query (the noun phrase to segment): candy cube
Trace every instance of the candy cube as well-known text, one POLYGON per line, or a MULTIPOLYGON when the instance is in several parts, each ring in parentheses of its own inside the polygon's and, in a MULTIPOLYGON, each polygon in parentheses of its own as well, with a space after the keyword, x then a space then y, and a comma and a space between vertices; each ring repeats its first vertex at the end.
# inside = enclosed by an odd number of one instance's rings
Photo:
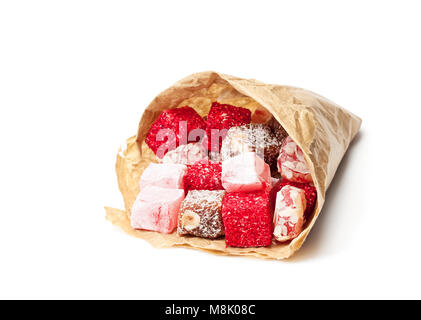
POLYGON ((221 163, 217 162, 207 161, 199 161, 193 165, 188 167, 187 171, 184 177, 184 186, 185 190, 223 190, 221 179, 221 174, 222 168, 221 163))
POLYGON ((222 214, 225 231, 225 242, 227 246, 238 247, 256 247, 267 246, 271 245, 273 228, 272 221, 269 192, 263 191, 243 193, 226 193, 223 199, 222 206, 222 214))
POLYGON ((316 188, 312 185, 308 183, 301 183, 290 181, 283 179, 279 184, 274 187, 277 190, 274 192, 277 192, 285 186, 288 185, 304 190, 306 202, 306 208, 304 214, 304 221, 305 223, 306 219, 310 217, 314 209, 317 198, 317 193, 316 188))
POLYGON ((245 192, 263 190, 271 187, 271 178, 269 166, 254 152, 245 152, 222 162, 222 185, 227 192, 245 192))
POLYGON ((181 203, 184 198, 184 190, 180 189, 170 189, 153 186, 149 186, 141 190, 132 208, 131 219, 131 226, 136 229, 142 229, 161 232, 162 233, 172 233, 177 225, 178 214, 181 203))
POLYGON ((281 125, 275 118, 272 118, 269 122, 268 124, 272 130, 272 131, 275 135, 278 141, 279 141, 282 143, 284 139, 288 136, 288 134, 284 128, 281 125))
POLYGON ((248 152, 255 152, 271 167, 276 168, 276 162, 279 152, 281 146, 281 142, 272 130, 269 125, 257 124, 250 124, 242 126, 230 128, 222 144, 221 151, 221 155, 223 160, 233 157, 241 153, 248 152))
POLYGON ((251 119, 251 113, 249 109, 234 106, 226 104, 221 104, 217 102, 213 102, 207 117, 207 142, 208 150, 212 152, 220 152, 222 141, 225 137, 227 132, 231 127, 244 125, 250 123, 251 119))
POLYGON ((222 201, 225 191, 221 190, 214 191, 204 190, 190 190, 181 205, 179 215, 177 231, 179 235, 192 235, 204 238, 214 239, 224 235, 224 229, 221 212, 222 208, 222 201))
POLYGON ((180 164, 162 164, 150 163, 148 167, 144 171, 140 179, 140 188, 141 190, 149 186, 155 186, 165 188, 184 189, 184 184, 183 179, 187 169, 187 166, 180 164))
POLYGON ((298 236, 302 230, 304 219, 304 214, 306 206, 306 203, 304 190, 289 185, 285 185, 277 194, 276 199, 276 204, 274 214, 274 236, 277 241, 285 241, 290 240, 298 236))
POLYGON ((181 145, 177 147, 177 148, 166 153, 164 157, 161 160, 162 163, 171 163, 189 165, 193 165, 195 162, 208 159, 207 151, 205 147, 200 143, 188 143, 190 144, 181 145))
POLYGON ((251 122, 254 123, 268 123, 273 117, 270 111, 261 106, 258 106, 252 113, 251 118, 251 122))
POLYGON ((312 182, 312 177, 308 166, 303 153, 300 147, 289 136, 285 138, 280 149, 278 160, 278 169, 282 177, 288 180, 298 182, 304 183, 308 182, 312 182))
POLYGON ((169 151, 174 149, 180 145, 199 141, 205 135, 206 123, 195 110, 190 107, 186 106, 180 108, 165 110, 162 112, 152 125, 145 139, 146 144, 151 148, 158 158, 162 158, 169 151))

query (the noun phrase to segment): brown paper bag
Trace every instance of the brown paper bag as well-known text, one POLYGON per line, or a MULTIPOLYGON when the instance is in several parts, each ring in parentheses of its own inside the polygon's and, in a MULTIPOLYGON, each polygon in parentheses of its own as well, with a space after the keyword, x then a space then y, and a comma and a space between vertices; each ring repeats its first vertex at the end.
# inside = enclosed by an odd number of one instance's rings
POLYGON ((125 211, 106 207, 107 219, 128 233, 145 240, 155 247, 166 247, 179 246, 199 249, 217 254, 251 256, 262 258, 277 259, 287 258, 300 248, 314 224, 322 208, 326 193, 338 166, 350 143, 360 128, 361 119, 325 98, 307 90, 286 86, 265 84, 252 79, 243 79, 214 72, 202 72, 186 77, 157 96, 146 109, 140 121, 137 135, 128 139, 126 148, 118 152, 116 167, 119 187, 124 199, 125 211), (153 122, 163 110, 187 105, 193 108, 202 116, 206 116, 213 101, 249 108, 252 112, 252 122, 264 122, 273 116, 302 149, 310 168, 317 193, 317 203, 313 214, 309 219, 300 235, 288 243, 274 243, 270 247, 252 248, 238 248, 226 247, 224 240, 211 240, 194 237, 181 237, 175 232, 169 235, 150 231, 135 230, 131 228, 129 219, 132 206, 139 192, 139 178, 150 162, 158 162, 157 158, 144 141, 146 135, 153 122))

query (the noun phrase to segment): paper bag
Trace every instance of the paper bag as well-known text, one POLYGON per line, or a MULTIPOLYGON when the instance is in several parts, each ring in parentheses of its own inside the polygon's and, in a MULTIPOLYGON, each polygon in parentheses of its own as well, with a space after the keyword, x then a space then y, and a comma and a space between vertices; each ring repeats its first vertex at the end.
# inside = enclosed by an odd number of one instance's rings
POLYGON ((300 248, 314 224, 324 204, 326 192, 349 145, 361 126, 361 119, 327 99, 307 90, 293 87, 267 84, 251 79, 243 79, 214 72, 202 72, 186 77, 158 95, 147 107, 140 121, 137 134, 127 140, 127 145, 118 152, 116 166, 119 187, 124 199, 125 211, 106 207, 107 219, 127 233, 147 241, 155 247, 188 247, 224 255, 252 256, 261 258, 276 259, 288 258, 300 248), (212 240, 195 237, 178 236, 176 232, 169 234, 163 234, 151 231, 135 230, 130 226, 130 218, 131 208, 139 192, 139 178, 150 162, 159 162, 157 158, 144 141, 149 129, 154 121, 163 110, 187 105, 193 108, 202 116, 206 116, 213 101, 247 108, 252 111, 252 122, 266 122, 273 116, 301 148, 309 165, 317 193, 317 201, 315 209, 298 237, 287 243, 278 243, 274 241, 271 246, 258 248, 240 248, 226 247, 224 239, 212 240))

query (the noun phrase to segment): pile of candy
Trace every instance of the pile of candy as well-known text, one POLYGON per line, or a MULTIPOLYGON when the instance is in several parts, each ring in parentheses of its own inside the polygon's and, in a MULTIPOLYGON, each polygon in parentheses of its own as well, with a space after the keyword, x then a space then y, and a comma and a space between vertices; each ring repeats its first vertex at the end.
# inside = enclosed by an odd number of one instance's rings
POLYGON ((151 163, 144 171, 140 180, 140 192, 132 208, 131 223, 133 228, 155 231, 163 233, 171 233, 176 229, 179 236, 193 236, 211 239, 225 237, 226 246, 239 247, 258 247, 271 245, 273 241, 288 241, 298 236, 314 209, 317 196, 310 172, 302 151, 275 119, 263 124, 251 123, 252 115, 249 109, 214 102, 205 120, 193 109, 187 106, 162 112, 149 130, 145 141, 160 159, 160 163, 151 163))

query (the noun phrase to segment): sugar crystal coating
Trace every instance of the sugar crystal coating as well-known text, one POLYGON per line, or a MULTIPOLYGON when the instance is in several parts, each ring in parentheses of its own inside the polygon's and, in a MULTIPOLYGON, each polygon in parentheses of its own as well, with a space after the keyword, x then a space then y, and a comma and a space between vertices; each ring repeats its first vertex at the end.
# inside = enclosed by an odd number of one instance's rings
POLYGON ((289 136, 285 138, 280 149, 278 160, 278 169, 282 177, 288 180, 293 181, 304 183, 308 182, 312 182, 310 170, 306 161, 303 153, 300 147, 289 136))
POLYGON ((214 239, 224 235, 224 229, 221 212, 222 208, 222 201, 225 191, 219 190, 214 191, 206 190, 190 190, 181 205, 179 214, 177 231, 179 235, 192 235, 204 238, 214 239))
POLYGON ((147 168, 143 172, 139 182, 141 190, 149 186, 156 186, 164 188, 168 188, 183 189, 184 185, 183 179, 187 169, 186 165, 178 164, 166 163, 164 164, 150 163, 147 168))
POLYGON ((231 193, 226 193, 223 199, 222 208, 222 214, 225 230, 225 242, 227 246, 238 247, 256 247, 267 246, 271 245, 273 228, 269 192, 263 191, 240 193, 235 192, 231 193))
POLYGON ((221 154, 223 160, 233 157, 241 153, 248 152, 255 152, 267 163, 272 167, 276 166, 276 162, 282 142, 269 125, 259 124, 251 124, 237 127, 233 127, 228 130, 226 137, 222 143, 221 154))
POLYGON ((217 102, 213 102, 207 117, 207 126, 206 130, 207 136, 207 142, 208 150, 212 152, 219 152, 222 144, 222 142, 225 137, 227 132, 231 127, 244 125, 250 123, 251 119, 251 113, 249 109, 234 106, 226 104, 221 104, 217 102))
POLYGON ((228 192, 245 192, 263 190, 271 187, 270 167, 254 152, 245 152, 222 162, 222 176, 221 178, 224 189, 228 192))
POLYGON ((161 113, 152 125, 146 137, 145 142, 160 159, 169 151, 174 149, 181 144, 185 144, 198 141, 204 136, 206 128, 206 123, 193 108, 187 106, 179 108, 171 109, 162 111, 161 113))
POLYGON ((184 186, 185 190, 223 190, 221 179, 221 174, 222 168, 221 163, 217 162, 207 161, 199 161, 193 165, 188 167, 187 171, 184 177, 184 186))
POLYGON ((131 218, 131 226, 136 229, 141 229, 155 231, 163 233, 172 233, 177 225, 178 214, 181 203, 184 198, 184 190, 180 189, 169 189, 153 186, 149 186, 140 191, 132 207, 131 218))
POLYGON ((286 185, 280 189, 276 196, 276 204, 274 214, 274 236, 277 241, 285 241, 293 239, 299 235, 302 230, 304 219, 304 214, 306 203, 304 190, 294 187, 290 185, 286 185))

